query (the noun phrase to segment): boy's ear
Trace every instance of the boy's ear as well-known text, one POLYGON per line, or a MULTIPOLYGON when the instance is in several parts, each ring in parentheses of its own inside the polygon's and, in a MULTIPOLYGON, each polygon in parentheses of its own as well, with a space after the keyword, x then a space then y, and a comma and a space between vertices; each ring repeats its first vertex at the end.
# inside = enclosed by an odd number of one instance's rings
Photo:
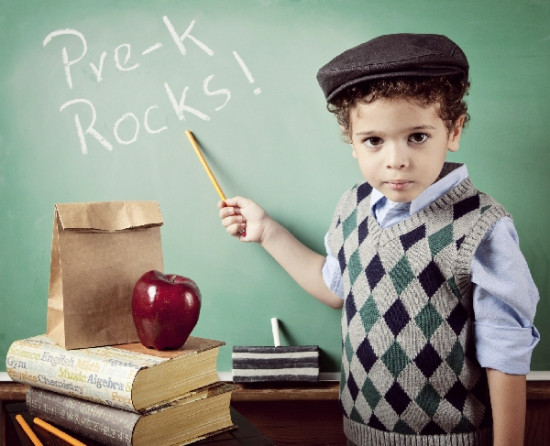
POLYGON ((456 120, 455 124, 449 133, 448 146, 448 150, 452 152, 458 151, 459 147, 460 138, 464 123, 465 119, 464 114, 456 120))

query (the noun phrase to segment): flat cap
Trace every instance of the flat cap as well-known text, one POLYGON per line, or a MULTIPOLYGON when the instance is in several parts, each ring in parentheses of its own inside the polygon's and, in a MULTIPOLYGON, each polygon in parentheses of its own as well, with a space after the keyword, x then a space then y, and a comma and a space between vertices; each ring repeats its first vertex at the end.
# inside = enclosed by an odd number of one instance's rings
POLYGON ((317 74, 317 80, 328 102, 347 87, 377 79, 395 77, 427 77, 445 75, 462 75, 465 81, 468 77, 469 64, 465 55, 458 45, 444 35, 432 34, 418 34, 403 33, 397 34, 382 35, 350 49, 338 55, 320 69, 317 74))

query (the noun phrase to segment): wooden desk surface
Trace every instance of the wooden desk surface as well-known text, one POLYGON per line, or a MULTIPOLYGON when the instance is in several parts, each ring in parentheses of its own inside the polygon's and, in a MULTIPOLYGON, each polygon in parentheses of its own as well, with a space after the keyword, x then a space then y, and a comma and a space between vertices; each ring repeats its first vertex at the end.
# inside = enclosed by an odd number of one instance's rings
MULTIPOLYGON (((277 384, 235 384, 236 388, 233 392, 231 401, 290 401, 294 400, 307 401, 324 400, 322 401, 338 400, 339 383, 334 381, 324 381, 317 383, 309 383, 301 385, 277 384)), ((24 384, 13 382, 0 382, 0 402, 7 401, 23 401, 29 386, 24 384)), ((527 400, 550 400, 550 381, 527 381, 527 400)))

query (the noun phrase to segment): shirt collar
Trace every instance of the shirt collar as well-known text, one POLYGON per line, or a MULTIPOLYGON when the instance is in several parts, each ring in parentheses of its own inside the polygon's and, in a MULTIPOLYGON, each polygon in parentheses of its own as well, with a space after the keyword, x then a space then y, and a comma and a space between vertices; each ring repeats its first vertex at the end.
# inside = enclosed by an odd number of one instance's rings
POLYGON ((465 164, 449 163, 446 162, 439 179, 425 190, 417 197, 409 203, 392 202, 384 196, 381 192, 374 188, 371 193, 371 200, 370 205, 372 214, 376 216, 375 209, 379 206, 383 205, 387 202, 392 207, 402 207, 409 206, 409 216, 423 209, 455 187, 463 181, 468 178, 468 172, 465 164))

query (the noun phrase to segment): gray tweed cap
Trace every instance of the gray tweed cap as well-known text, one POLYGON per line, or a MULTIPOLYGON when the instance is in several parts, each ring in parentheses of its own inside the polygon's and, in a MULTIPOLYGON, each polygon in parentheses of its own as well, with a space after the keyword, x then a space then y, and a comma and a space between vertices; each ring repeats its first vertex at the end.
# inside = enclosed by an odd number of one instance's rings
POLYGON ((433 34, 420 34, 400 33, 380 36, 352 48, 335 57, 318 71, 317 79, 326 98, 329 102, 342 91, 350 86, 376 79, 395 77, 425 77, 445 75, 461 75, 465 81, 468 77, 469 66, 466 56, 459 46, 447 37, 443 35, 433 34))

